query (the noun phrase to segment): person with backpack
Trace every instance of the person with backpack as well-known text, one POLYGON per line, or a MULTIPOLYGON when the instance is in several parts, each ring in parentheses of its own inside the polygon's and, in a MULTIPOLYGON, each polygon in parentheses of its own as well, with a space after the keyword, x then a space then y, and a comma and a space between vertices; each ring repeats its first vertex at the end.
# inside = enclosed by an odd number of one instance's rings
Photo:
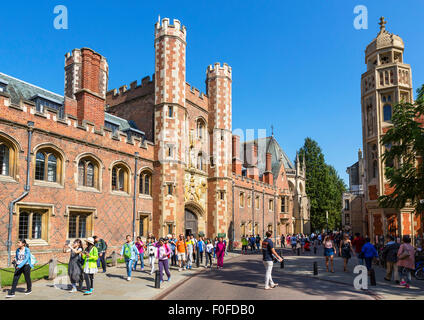
POLYGON ((397 264, 399 269, 400 281, 400 285, 406 288, 410 287, 411 278, 411 274, 415 267, 415 250, 411 243, 411 239, 408 235, 404 235, 402 239, 402 243, 399 248, 397 255, 398 260, 397 264))
POLYGON ((340 244, 339 252, 339 256, 343 256, 342 257, 344 261, 344 272, 348 272, 347 266, 348 264, 348 262, 352 255, 351 254, 351 253, 354 254, 354 251, 352 246, 351 241, 348 234, 344 234, 343 239, 340 244))
POLYGON ((161 238, 159 240, 157 244, 157 255, 159 270, 160 283, 163 283, 163 271, 164 273, 164 270, 168 277, 167 281, 171 281, 171 275, 169 271, 169 265, 168 261, 169 257, 171 254, 171 250, 167 244, 165 243, 165 239, 161 238))
POLYGON ((151 275, 154 273, 155 269, 155 263, 157 252, 157 248, 155 243, 153 239, 155 238, 149 238, 147 247, 147 251, 149 259, 149 263, 151 268, 150 276, 151 275))
POLYGON ((256 246, 256 250, 259 250, 260 248, 260 246, 261 238, 259 234, 257 234, 255 241, 256 246))
POLYGON ((177 257, 176 248, 176 244, 178 240, 176 239, 175 234, 172 234, 172 235, 169 241, 170 246, 172 251, 171 262, 171 266, 177 266, 177 257))
POLYGON ((197 247, 199 248, 199 255, 198 260, 199 258, 199 264, 202 264, 203 260, 203 254, 205 250, 205 246, 206 246, 204 241, 202 237, 200 237, 197 243, 197 247))
POLYGON ((12 286, 6 298, 11 298, 15 297, 15 293, 18 282, 23 273, 25 278, 27 289, 24 295, 28 295, 32 293, 31 270, 34 266, 35 262, 35 258, 33 257, 27 244, 25 239, 22 239, 17 242, 18 247, 16 251, 15 257, 12 263, 14 266, 15 270, 13 279, 12 286))
POLYGON ((272 235, 272 231, 266 231, 266 239, 262 241, 262 247, 263 263, 265 267, 265 290, 269 290, 279 285, 274 283, 272 277, 272 272, 273 264, 275 259, 280 262, 284 259, 278 255, 274 248, 273 240, 271 239, 272 235))
POLYGON ((86 295, 90 295, 93 293, 94 283, 94 276, 98 271, 97 265, 98 255, 98 251, 95 245, 94 240, 91 236, 85 240, 87 244, 86 249, 81 253, 84 260, 83 267, 83 271, 87 289, 84 293, 86 295))
POLYGON ((99 254, 99 258, 97 264, 98 267, 102 266, 103 272, 104 273, 106 273, 106 257, 107 243, 102 239, 97 236, 93 236, 94 242, 99 254))
POLYGON ((400 246, 400 244, 394 241, 396 239, 391 235, 389 235, 389 241, 383 249, 382 256, 383 260, 386 261, 386 275, 383 279, 390 282, 393 274, 395 283, 399 283, 399 278, 397 262, 398 261, 397 254, 399 250, 400 246))
POLYGON ((369 274, 372 267, 372 262, 374 258, 378 258, 378 253, 374 245, 370 243, 370 239, 368 236, 365 240, 365 244, 363 246, 360 254, 361 256, 365 261, 366 266, 369 274))
POLYGON ((127 281, 130 281, 131 279, 132 268, 134 264, 138 259, 139 252, 136 246, 132 241, 132 237, 128 234, 126 237, 126 244, 125 242, 121 249, 120 255, 124 257, 125 262, 127 271, 127 281))
MULTIPOLYGON (((141 271, 145 270, 144 269, 144 244, 140 236, 137 236, 136 240, 135 245, 137 248, 141 266, 141 271)), ((136 259, 134 265, 133 269, 135 272, 138 263, 138 259, 136 259)))
POLYGON ((66 244, 63 251, 66 252, 70 252, 70 257, 68 265, 68 275, 70 279, 72 287, 71 293, 77 292, 77 283, 80 291, 82 289, 83 279, 83 259, 81 255, 83 251, 83 245, 81 239, 75 239, 72 245, 70 243, 66 244))

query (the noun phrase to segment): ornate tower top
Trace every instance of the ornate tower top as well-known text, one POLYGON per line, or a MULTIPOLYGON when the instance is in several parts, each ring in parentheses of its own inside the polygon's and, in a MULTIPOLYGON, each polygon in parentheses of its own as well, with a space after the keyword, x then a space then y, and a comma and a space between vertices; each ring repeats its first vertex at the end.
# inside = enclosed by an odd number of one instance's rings
POLYGON ((391 33, 386 30, 386 26, 387 22, 384 17, 381 17, 379 22, 380 30, 376 37, 367 47, 365 51, 365 60, 367 64, 369 57, 374 55, 378 51, 382 49, 390 48, 394 48, 398 49, 402 51, 404 50, 404 43, 401 37, 397 35, 391 33))

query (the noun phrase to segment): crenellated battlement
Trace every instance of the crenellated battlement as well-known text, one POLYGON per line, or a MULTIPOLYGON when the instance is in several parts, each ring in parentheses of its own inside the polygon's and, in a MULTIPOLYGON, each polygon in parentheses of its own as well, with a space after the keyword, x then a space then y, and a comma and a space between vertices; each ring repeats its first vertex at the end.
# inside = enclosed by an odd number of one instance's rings
POLYGON ((221 64, 217 62, 213 65, 209 65, 206 71, 206 74, 208 79, 211 78, 218 76, 222 76, 227 77, 231 79, 232 77, 232 69, 227 63, 223 63, 223 66, 221 66, 221 64))
POLYGON ((19 104, 12 104, 10 97, 7 93, 0 93, 0 122, 2 120, 22 125, 26 125, 27 121, 34 121, 34 127, 38 129, 43 130, 54 135, 66 136, 66 137, 104 146, 108 148, 112 146, 117 150, 124 152, 133 153, 137 150, 141 153, 145 151, 139 151, 142 148, 146 150, 152 148, 146 140, 142 141, 139 137, 131 137, 130 139, 126 133, 118 130, 114 132, 110 129, 103 126, 99 128, 92 122, 84 120, 80 124, 77 118, 69 114, 65 114, 64 117, 59 117, 57 110, 46 107, 43 112, 37 111, 34 102, 22 99, 19 104))
POLYGON ((67 52, 65 55, 65 67, 73 63, 82 63, 82 60, 84 51, 89 53, 90 55, 97 56, 100 60, 102 65, 101 66, 102 69, 107 70, 108 66, 107 60, 104 56, 90 48, 86 47, 82 47, 84 48, 76 48, 71 51, 72 52, 67 52))
POLYGON ((155 76, 153 73, 152 77, 148 76, 142 78, 141 82, 138 86, 138 81, 136 80, 130 83, 130 86, 124 85, 120 87, 117 89, 115 88, 108 91, 106 95, 107 96, 107 100, 110 99, 115 99, 120 97, 120 96, 132 94, 140 95, 144 93, 141 91, 145 91, 147 93, 151 91, 155 81, 155 76))
POLYGON ((172 24, 170 24, 170 19, 168 18, 163 18, 162 21, 158 21, 155 25, 155 39, 157 39, 161 37, 166 35, 169 36, 175 36, 180 38, 184 41, 186 41, 186 28, 183 24, 182 26, 181 23, 178 19, 174 19, 172 24))

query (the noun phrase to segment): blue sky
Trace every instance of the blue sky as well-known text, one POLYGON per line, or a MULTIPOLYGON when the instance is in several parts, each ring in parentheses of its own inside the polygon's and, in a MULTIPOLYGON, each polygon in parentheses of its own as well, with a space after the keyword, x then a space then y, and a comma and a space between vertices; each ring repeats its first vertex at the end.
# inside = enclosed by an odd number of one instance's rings
POLYGON ((424 83, 424 66, 422 62, 424 49, 422 16, 424 2, 408 0, 355 0, 253 1, 249 0, 145 1, 49 1, 2 2, 0 57, 0 71, 61 94, 64 86, 64 54, 74 48, 89 47, 104 55, 110 64, 109 90, 154 73, 154 50, 153 46, 154 24, 159 16, 179 19, 187 28, 187 81, 205 92, 205 71, 207 66, 216 62, 227 62, 233 69, 233 128, 253 129, 274 127, 275 136, 290 158, 294 159, 296 150, 302 146, 305 137, 309 136, 317 141, 323 150, 327 162, 333 165, 347 182, 346 167, 357 161, 357 149, 362 148, 360 102, 360 76, 365 71, 364 54, 365 47, 378 33, 378 18, 383 15, 388 19, 387 29, 403 38, 406 45, 404 61, 412 66, 414 88, 424 83), (53 29, 54 11, 55 5, 64 5, 68 8, 69 30, 53 29), (354 15, 353 10, 356 5, 365 5, 368 9, 368 30, 356 30, 353 26, 354 15))

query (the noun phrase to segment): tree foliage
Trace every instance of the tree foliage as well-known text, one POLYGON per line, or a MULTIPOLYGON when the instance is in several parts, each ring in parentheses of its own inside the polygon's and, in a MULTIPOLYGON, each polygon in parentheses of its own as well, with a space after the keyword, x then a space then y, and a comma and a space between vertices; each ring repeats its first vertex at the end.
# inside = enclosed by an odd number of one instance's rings
POLYGON ((416 208, 417 212, 424 211, 424 204, 419 201, 424 199, 424 176, 422 158, 424 154, 424 132, 423 128, 424 112, 424 85, 416 91, 418 93, 416 101, 412 104, 401 101, 400 103, 394 106, 392 120, 393 125, 381 139, 381 143, 387 147, 385 152, 382 157, 385 164, 385 175, 392 190, 390 194, 380 196, 378 200, 381 207, 398 208, 402 208, 409 204, 416 208))
POLYGON ((317 142, 308 137, 306 138, 303 146, 299 151, 299 156, 301 163, 305 156, 306 174, 306 190, 310 203, 310 213, 312 230, 320 230, 326 227, 326 211, 328 211, 328 229, 335 229, 339 227, 341 222, 342 199, 343 193, 346 189, 344 182, 338 175, 334 167, 326 164, 322 151, 317 142))

